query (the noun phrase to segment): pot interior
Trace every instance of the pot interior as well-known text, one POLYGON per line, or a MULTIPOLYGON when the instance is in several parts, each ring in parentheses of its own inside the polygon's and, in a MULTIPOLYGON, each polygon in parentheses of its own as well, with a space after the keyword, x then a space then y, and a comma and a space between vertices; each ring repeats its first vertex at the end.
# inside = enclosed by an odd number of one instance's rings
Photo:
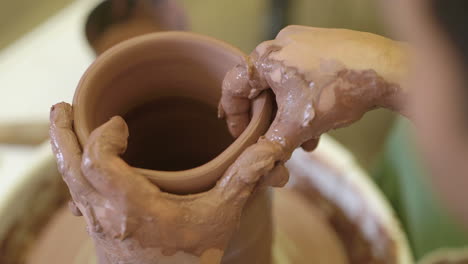
POLYGON ((131 110, 123 116, 129 127, 129 138, 127 151, 123 154, 123 159, 132 166, 140 168, 163 171, 178 171, 190 169, 203 165, 213 159, 228 147, 233 141, 224 120, 217 119, 217 109, 213 106, 195 99, 173 96, 156 99, 131 110))
POLYGON ((134 167, 162 171, 177 171, 191 169, 207 163, 224 151, 235 140, 230 136, 224 120, 217 119, 217 105, 221 95, 221 86, 225 73, 241 60, 241 53, 210 39, 188 35, 172 33, 174 37, 147 37, 147 41, 131 40, 103 54, 88 71, 81 82, 74 99, 75 117, 75 127, 82 146, 90 132, 116 115, 123 116, 129 127, 129 143, 127 152, 123 156, 124 160, 134 167))

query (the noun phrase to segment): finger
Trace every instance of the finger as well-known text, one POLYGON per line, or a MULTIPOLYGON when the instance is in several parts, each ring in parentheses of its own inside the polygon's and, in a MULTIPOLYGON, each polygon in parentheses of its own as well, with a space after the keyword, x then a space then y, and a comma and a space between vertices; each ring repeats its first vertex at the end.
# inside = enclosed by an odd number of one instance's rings
POLYGON ((316 139, 311 139, 303 143, 301 146, 305 151, 310 152, 314 150, 318 147, 319 142, 319 138, 314 138, 316 139))
POLYGON ((251 90, 249 79, 248 64, 243 65, 238 65, 227 73, 223 81, 222 88, 222 95, 219 106, 219 117, 226 119, 229 131, 233 137, 237 138, 245 129, 247 127, 250 120, 249 114, 250 108, 250 101, 249 97, 251 90))
MULTIPOLYGON (((221 193, 222 197, 227 201, 232 200, 239 199, 239 197, 248 197, 253 190, 258 184, 260 179, 272 171, 278 163, 278 162, 284 158, 282 148, 279 144, 266 140, 260 140, 259 142, 246 149, 235 162, 229 168, 213 189, 216 192, 221 193)), ((279 173, 278 177, 285 174, 279 173)))
POLYGON ((286 185, 289 180, 289 172, 287 168, 282 164, 278 164, 273 170, 263 177, 260 183, 260 187, 266 187, 270 186, 275 187, 282 187, 286 185))
POLYGON ((118 156, 125 152, 127 146, 128 128, 123 118, 116 116, 92 132, 86 145, 83 157, 82 168, 88 180, 97 191, 108 198, 125 196, 126 199, 135 197, 135 201, 141 200, 143 196, 156 194, 159 191, 157 187, 151 183, 147 178, 137 172, 118 156))
MULTIPOLYGON (((250 121, 250 119, 249 114, 244 112, 240 113, 236 113, 232 112, 231 113, 227 113, 225 118, 230 134, 235 138, 239 137, 242 133, 247 127, 250 121)), ((250 106, 250 102, 248 99, 244 100, 236 99, 229 99, 231 104, 232 103, 238 106, 245 104, 249 105, 249 106, 245 107, 245 108, 248 113, 250 106)))
POLYGON ((53 153, 55 155, 59 170, 71 193, 74 199, 80 199, 94 191, 87 180, 83 176, 81 172, 80 166, 82 154, 79 144, 72 127, 73 122, 72 107, 66 103, 60 103, 52 106, 50 114, 50 136, 53 153))

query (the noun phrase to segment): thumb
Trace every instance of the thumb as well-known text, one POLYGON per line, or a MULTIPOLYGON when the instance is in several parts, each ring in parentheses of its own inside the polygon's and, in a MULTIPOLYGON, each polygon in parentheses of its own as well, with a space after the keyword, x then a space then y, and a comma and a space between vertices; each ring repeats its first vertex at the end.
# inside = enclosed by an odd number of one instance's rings
POLYGON ((129 134, 127 125, 123 118, 117 116, 96 129, 91 134, 85 147, 82 165, 82 169, 89 182, 102 194, 108 198, 121 196, 122 194, 126 194, 135 198, 146 195, 158 193, 158 188, 142 175, 138 174, 134 169, 121 159, 119 155, 125 152, 127 145, 127 139, 129 134))
POLYGON ((250 78, 247 61, 245 63, 238 65, 229 71, 224 78, 222 85, 222 95, 219 103, 218 110, 219 110, 218 115, 221 118, 225 118, 231 135, 236 138, 240 136, 243 131, 247 128, 250 120, 249 114, 251 106, 249 96, 252 89, 249 83, 250 78))
POLYGON ((266 187, 270 186, 275 187, 282 187, 286 185, 289 180, 289 173, 288 169, 283 165, 285 164, 278 164, 268 173, 264 176, 263 177, 260 181, 259 187, 266 187))

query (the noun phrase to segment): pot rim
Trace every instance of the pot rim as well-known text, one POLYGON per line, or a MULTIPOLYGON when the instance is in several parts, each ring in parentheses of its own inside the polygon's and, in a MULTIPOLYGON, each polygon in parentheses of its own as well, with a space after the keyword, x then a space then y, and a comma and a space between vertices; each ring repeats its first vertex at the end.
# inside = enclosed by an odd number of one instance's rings
MULTIPOLYGON (((202 165, 191 169, 178 171, 164 171, 154 170, 132 167, 139 173, 145 176, 164 190, 176 193, 193 193, 206 190, 214 184, 229 166, 241 153, 246 148, 257 141, 260 136, 266 131, 270 122, 270 118, 272 111, 271 97, 268 93, 264 92, 252 102, 252 117, 248 126, 242 134, 229 145, 226 149, 213 159, 202 165)), ((243 61, 246 55, 239 49, 223 41, 211 37, 189 32, 177 31, 170 31, 166 32, 158 32, 136 37, 118 44, 105 52, 100 56, 96 60, 88 69, 84 74, 77 87, 73 100, 73 110, 75 130, 79 141, 82 147, 87 140, 91 132, 85 121, 86 109, 81 105, 88 99, 89 90, 85 88, 97 79, 102 68, 107 67, 120 56, 123 52, 127 52, 132 49, 137 49, 144 45, 152 44, 157 45, 158 43, 171 41, 187 45, 191 44, 204 45, 208 45, 240 57, 243 61)))

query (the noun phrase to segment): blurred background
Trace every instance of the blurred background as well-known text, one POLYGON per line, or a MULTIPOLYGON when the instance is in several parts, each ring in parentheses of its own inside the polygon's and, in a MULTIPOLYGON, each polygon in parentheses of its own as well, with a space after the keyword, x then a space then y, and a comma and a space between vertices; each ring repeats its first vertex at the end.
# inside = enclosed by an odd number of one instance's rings
MULTIPOLYGON (((85 35, 85 28, 90 12, 102 2, 95 0, 24 0, 4 1, 0 2, 0 184, 14 178, 27 166, 37 146, 47 140, 48 114, 51 105, 60 101, 71 102, 73 94, 80 77, 95 57, 94 53, 85 35)), ((329 133, 353 152, 361 166, 367 170, 387 196, 395 209, 409 237, 411 245, 417 258, 438 248, 465 246, 467 236, 431 193, 425 181, 425 167, 420 161, 419 154, 415 148, 410 124, 389 111, 377 110, 368 114, 359 122, 350 127, 329 133)), ((187 17, 187 29, 219 38, 233 44, 248 54, 261 41, 273 38, 282 27, 291 24, 354 29, 389 36, 381 20, 381 13, 376 0, 246 0, 229 1, 208 0, 178 0, 187 17)))

